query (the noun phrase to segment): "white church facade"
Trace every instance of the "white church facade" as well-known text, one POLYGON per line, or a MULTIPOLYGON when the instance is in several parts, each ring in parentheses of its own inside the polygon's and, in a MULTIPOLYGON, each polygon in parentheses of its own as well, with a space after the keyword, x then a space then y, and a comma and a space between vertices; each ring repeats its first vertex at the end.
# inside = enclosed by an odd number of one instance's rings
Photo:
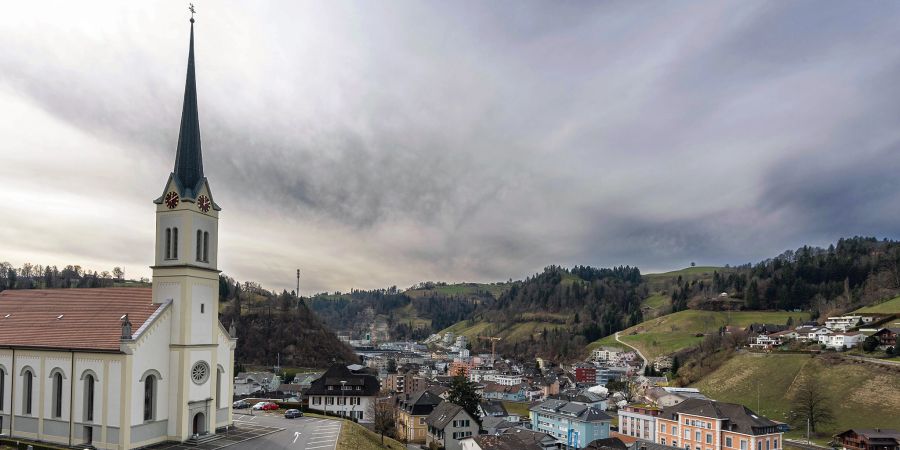
POLYGON ((232 424, 232 396, 235 337, 218 321, 219 304, 217 258, 219 206, 215 203, 208 182, 203 173, 194 66, 192 19, 184 103, 175 166, 160 197, 154 201, 156 212, 156 241, 152 288, 9 290, 0 292, 0 434, 10 437, 69 446, 89 445, 101 449, 132 449, 169 441, 181 442, 211 434, 232 424))

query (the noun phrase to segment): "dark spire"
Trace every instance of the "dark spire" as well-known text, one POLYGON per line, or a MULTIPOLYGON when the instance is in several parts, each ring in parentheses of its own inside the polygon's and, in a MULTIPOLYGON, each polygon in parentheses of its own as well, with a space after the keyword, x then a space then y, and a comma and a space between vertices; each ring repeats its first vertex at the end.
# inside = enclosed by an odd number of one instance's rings
POLYGON ((174 175, 182 191, 182 195, 195 196, 198 183, 204 178, 202 161, 200 131, 198 113, 194 60, 194 37, 193 30, 194 18, 190 19, 191 26, 188 63, 182 115, 174 171, 174 175))

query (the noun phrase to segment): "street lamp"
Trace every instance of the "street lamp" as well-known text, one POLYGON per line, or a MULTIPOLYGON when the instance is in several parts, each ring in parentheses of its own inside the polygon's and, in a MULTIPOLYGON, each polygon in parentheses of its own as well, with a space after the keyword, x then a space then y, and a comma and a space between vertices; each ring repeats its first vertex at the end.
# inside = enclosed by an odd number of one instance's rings
POLYGON ((345 385, 347 382, 346 380, 342 380, 340 381, 341 385, 341 391, 342 397, 341 395, 342 400, 341 403, 342 407, 341 410, 341 414, 342 416, 346 416, 345 412, 345 408, 346 404, 345 403, 345 399, 344 395, 345 385))

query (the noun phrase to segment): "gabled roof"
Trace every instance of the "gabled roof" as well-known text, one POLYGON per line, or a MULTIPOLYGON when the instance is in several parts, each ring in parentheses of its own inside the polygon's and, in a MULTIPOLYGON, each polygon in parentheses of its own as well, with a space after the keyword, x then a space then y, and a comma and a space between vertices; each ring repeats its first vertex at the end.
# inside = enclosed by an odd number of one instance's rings
POLYGON ((671 420, 679 413, 718 419, 726 419, 723 429, 751 435, 767 434, 760 429, 777 427, 777 423, 765 417, 760 416, 745 406, 738 404, 719 402, 707 399, 690 398, 672 407, 664 408, 662 418, 671 420))
POLYGON ((334 364, 319 378, 311 382, 310 389, 305 393, 308 395, 339 395, 341 391, 340 389, 342 385, 341 381, 345 381, 344 385, 353 387, 352 395, 359 396, 373 396, 377 395, 380 389, 380 384, 376 376, 365 373, 351 371, 347 366, 340 364, 334 364), (361 390, 355 390, 358 385, 361 390), (334 389, 328 390, 329 385, 334 389))
POLYGON ((489 416, 507 416, 509 415, 505 407, 502 402, 498 401, 488 400, 483 400, 480 402, 480 406, 483 412, 489 416))
POLYGON ((474 420, 462 407, 448 401, 444 401, 434 408, 433 412, 426 417, 425 422, 432 427, 439 429, 443 429, 461 413, 465 415, 469 420, 474 420))
POLYGON ((438 405, 443 401, 437 394, 427 390, 423 390, 404 397, 406 398, 401 398, 399 406, 409 414, 418 416, 430 414, 434 409, 438 405))
POLYGON ((9 290, 0 292, 0 347, 15 347, 114 352, 120 352, 122 329, 122 316, 127 314, 132 326, 132 336, 136 336, 146 323, 168 304, 152 303, 152 288, 72 288, 68 289, 9 290))

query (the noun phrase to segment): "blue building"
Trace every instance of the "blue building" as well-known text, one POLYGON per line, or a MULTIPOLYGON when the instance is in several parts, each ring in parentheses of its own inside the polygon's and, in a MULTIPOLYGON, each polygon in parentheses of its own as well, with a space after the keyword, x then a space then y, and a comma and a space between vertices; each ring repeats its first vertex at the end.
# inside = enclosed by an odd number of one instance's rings
POLYGON ((530 408, 532 426, 533 430, 546 433, 557 439, 560 443, 576 448, 584 448, 593 440, 608 438, 610 434, 611 417, 601 410, 582 403, 570 402, 562 400, 547 400, 530 408))

